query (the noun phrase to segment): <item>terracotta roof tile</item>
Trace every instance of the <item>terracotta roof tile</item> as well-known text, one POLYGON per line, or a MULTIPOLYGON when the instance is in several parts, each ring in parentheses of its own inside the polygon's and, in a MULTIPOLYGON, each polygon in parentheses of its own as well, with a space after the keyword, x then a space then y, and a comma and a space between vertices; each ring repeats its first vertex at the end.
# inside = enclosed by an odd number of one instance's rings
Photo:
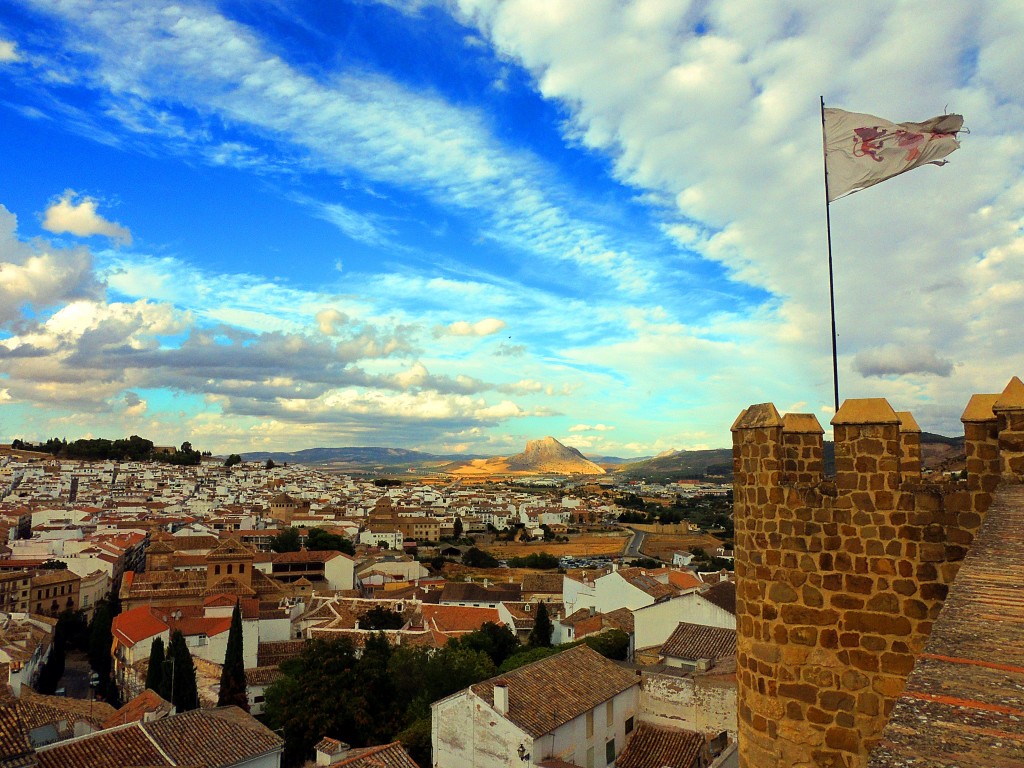
POLYGON ((478 630, 483 624, 489 622, 497 624, 501 623, 497 609, 443 605, 423 605, 422 610, 424 621, 430 627, 447 634, 469 632, 478 630))
POLYGON ((632 671, 623 668, 584 645, 580 645, 478 684, 471 686, 471 691, 493 707, 494 684, 502 680, 508 687, 508 720, 535 738, 549 732, 640 682, 632 671))
POLYGON ((735 582, 729 581, 720 581, 700 594, 704 599, 734 615, 736 614, 736 587, 735 582))
POLYGON ((107 729, 133 722, 140 722, 147 713, 159 712, 166 716, 173 710, 173 705, 159 696, 153 689, 146 689, 107 718, 102 727, 107 729))
POLYGON ((146 732, 177 765, 204 766, 232 766, 282 747, 282 739, 238 707, 217 707, 219 708, 194 710, 141 725, 146 732))
POLYGON ((419 768, 398 741, 389 744, 350 750, 348 755, 335 764, 338 768, 419 768))
POLYGON ((616 768, 692 768, 703 763, 698 762, 705 748, 705 739, 701 734, 686 730, 655 726, 641 722, 623 750, 615 761, 616 768))
POLYGON ((127 766, 172 766, 136 723, 94 734, 89 737, 60 742, 36 750, 40 768, 123 768, 127 766))
POLYGON ((661 655, 691 661, 702 659, 712 660, 736 654, 736 630, 727 629, 684 622, 680 622, 674 631, 661 647, 661 655))

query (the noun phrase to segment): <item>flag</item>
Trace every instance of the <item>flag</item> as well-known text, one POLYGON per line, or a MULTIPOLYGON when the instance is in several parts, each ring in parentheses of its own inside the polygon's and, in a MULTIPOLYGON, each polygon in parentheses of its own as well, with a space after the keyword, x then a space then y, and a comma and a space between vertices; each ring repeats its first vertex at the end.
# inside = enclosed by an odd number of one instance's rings
POLYGON ((868 187, 925 164, 943 165, 946 161, 942 159, 960 146, 956 136, 963 126, 963 116, 955 114, 938 116, 921 123, 908 122, 896 124, 874 116, 825 107, 823 113, 828 202, 868 187))

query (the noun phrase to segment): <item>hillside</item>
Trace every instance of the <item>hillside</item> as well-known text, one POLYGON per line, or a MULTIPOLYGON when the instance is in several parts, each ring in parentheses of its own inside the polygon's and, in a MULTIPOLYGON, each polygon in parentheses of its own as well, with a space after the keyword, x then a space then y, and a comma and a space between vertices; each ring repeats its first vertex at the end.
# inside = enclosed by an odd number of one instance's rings
POLYGON ((277 463, 296 463, 316 465, 328 465, 339 468, 348 467, 355 469, 372 469, 378 467, 414 467, 422 469, 433 468, 454 461, 464 461, 481 457, 461 455, 438 455, 412 450, 381 447, 349 447, 329 448, 319 447, 292 452, 253 452, 242 454, 243 461, 263 461, 270 459, 277 463))
POLYGON ((487 459, 480 459, 447 467, 443 471, 466 477, 511 474, 521 475, 542 474, 570 475, 574 474, 597 475, 605 474, 606 470, 583 456, 577 449, 565 446, 551 436, 542 439, 529 441, 524 451, 509 457, 494 457, 487 459))

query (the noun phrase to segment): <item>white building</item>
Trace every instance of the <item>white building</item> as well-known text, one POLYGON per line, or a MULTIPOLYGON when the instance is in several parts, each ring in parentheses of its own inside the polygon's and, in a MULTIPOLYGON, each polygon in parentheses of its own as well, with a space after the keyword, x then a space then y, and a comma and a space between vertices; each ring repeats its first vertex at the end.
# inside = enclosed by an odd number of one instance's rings
POLYGON ((636 725, 640 695, 640 677, 582 645, 483 682, 432 704, 432 765, 436 768, 507 768, 510 764, 530 768, 548 760, 560 760, 580 766, 605 766, 613 764, 636 725))

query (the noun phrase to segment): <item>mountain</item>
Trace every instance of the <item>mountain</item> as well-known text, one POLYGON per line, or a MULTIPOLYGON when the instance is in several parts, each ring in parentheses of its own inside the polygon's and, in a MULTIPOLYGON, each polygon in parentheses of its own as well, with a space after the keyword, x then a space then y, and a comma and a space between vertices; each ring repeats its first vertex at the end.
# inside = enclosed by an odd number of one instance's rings
POLYGON ((494 457, 487 459, 479 459, 446 467, 442 470, 463 477, 509 474, 529 475, 534 474, 545 474, 568 475, 575 474, 598 475, 606 474, 606 470, 584 457, 577 449, 565 446, 551 436, 542 439, 529 441, 524 451, 509 457, 494 457))
POLYGON ((321 465, 346 466, 356 468, 371 468, 381 466, 393 466, 398 467, 415 466, 420 467, 424 466, 433 467, 454 461, 463 461, 482 457, 462 455, 437 455, 413 450, 379 447, 352 447, 330 448, 319 447, 292 452, 253 452, 242 454, 243 461, 264 461, 270 459, 279 464, 283 462, 321 465))
POLYGON ((548 436, 541 439, 528 441, 524 451, 507 459, 508 470, 516 472, 527 472, 569 474, 579 473, 584 474, 605 474, 605 470, 593 462, 585 458, 579 450, 564 445, 552 437, 548 436))

